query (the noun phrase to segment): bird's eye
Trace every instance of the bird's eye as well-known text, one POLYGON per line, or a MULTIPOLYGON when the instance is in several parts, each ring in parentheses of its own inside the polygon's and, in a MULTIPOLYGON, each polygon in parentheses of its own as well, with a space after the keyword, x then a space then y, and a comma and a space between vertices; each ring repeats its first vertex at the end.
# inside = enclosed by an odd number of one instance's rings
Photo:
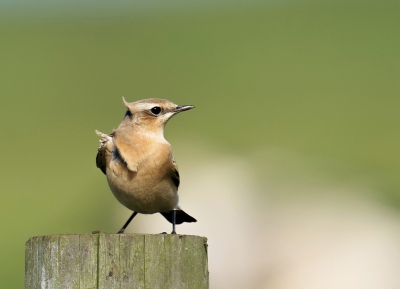
POLYGON ((161 108, 157 106, 156 106, 152 108, 151 107, 151 112, 155 115, 159 115, 161 111, 161 108))

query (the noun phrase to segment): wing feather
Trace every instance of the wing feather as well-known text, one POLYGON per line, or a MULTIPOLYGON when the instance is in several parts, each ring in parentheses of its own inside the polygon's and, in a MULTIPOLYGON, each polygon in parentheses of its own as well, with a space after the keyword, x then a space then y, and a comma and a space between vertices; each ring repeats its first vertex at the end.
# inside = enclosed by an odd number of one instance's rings
POLYGON ((174 171, 171 177, 173 182, 176 186, 178 188, 180 184, 180 177, 179 173, 178 166, 173 156, 172 158, 172 163, 174 167, 174 171))
POLYGON ((97 135, 101 137, 97 155, 96 156, 96 165, 105 175, 106 173, 107 163, 110 161, 113 144, 112 141, 112 134, 108 135, 103 133, 96 130, 97 135))

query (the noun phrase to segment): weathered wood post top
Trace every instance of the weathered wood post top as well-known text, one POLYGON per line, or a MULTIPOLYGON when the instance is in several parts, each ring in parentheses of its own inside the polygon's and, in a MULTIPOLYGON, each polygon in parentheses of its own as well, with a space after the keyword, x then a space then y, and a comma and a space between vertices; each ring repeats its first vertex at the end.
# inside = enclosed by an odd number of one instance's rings
POLYGON ((190 289, 209 289, 209 278, 207 252, 207 239, 203 237, 186 235, 148 234, 102 234, 81 234, 53 235, 32 237, 26 242, 25 263, 25 289, 79 289, 95 289, 99 288, 110 289, 114 288, 173 289, 185 288, 190 289))

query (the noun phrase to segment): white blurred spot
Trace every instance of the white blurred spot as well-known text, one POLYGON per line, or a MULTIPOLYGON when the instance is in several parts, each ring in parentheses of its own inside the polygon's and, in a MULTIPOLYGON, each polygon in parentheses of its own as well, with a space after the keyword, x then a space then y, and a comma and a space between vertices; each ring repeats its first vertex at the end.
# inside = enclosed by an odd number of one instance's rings
MULTIPOLYGON (((266 163, 264 168, 256 167, 248 160, 237 157, 230 157, 197 150, 196 156, 188 155, 181 159, 177 158, 181 173, 180 199, 182 208, 197 219, 197 223, 178 225, 177 230, 179 234, 190 234, 208 237, 209 255, 210 287, 216 289, 262 288, 287 289, 292 288, 303 289, 351 289, 358 288, 367 289, 400 288, 400 279, 397 271, 400 266, 400 216, 387 206, 378 204, 366 198, 363 189, 324 181, 304 182, 298 186, 289 175, 282 174, 277 178, 275 170, 266 163), (262 179, 256 176, 265 175, 262 179), (265 169, 265 174, 259 172, 265 169)), ((171 226, 160 214, 148 216, 138 215, 127 232, 150 233, 171 232, 171 226)), ((126 219, 130 213, 124 212, 126 219)))

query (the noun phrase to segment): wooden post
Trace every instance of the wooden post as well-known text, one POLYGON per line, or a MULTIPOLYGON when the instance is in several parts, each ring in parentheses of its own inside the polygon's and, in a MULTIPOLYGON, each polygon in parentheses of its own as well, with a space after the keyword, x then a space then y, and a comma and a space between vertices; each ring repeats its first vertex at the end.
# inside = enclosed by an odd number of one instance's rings
POLYGON ((207 239, 199 236, 157 234, 159 235, 139 234, 71 234, 69 235, 53 235, 32 237, 26 242, 25 263, 25 289, 96 289, 100 288, 109 289, 117 288, 166 289, 178 289, 182 288, 193 289, 209 289, 209 279, 207 253, 207 239))

